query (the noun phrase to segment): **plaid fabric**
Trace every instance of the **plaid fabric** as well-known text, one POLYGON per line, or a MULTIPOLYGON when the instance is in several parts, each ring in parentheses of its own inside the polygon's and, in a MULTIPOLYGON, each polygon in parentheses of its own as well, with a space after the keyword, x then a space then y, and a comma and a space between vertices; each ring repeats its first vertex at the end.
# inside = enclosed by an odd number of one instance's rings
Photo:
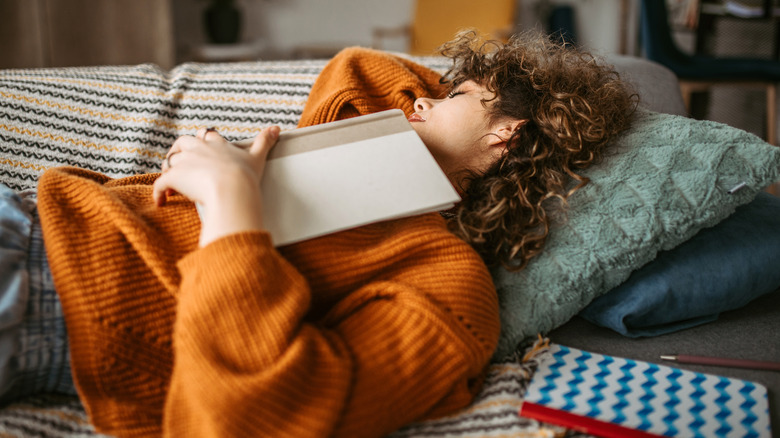
POLYGON ((62 310, 52 279, 44 246, 40 224, 37 218, 37 211, 33 211, 33 221, 27 267, 30 281, 29 287, 30 293, 24 322, 20 331, 21 349, 18 357, 19 371, 19 387, 24 395, 42 392, 57 392, 73 395, 77 394, 72 380, 66 329, 62 310))
POLYGON ((33 197, 21 196, 3 185, 0 189, 0 209, 2 213, 2 228, 0 234, 2 241, 2 273, 3 281, 2 302, 3 338, 5 343, 2 349, 3 361, 2 377, 4 389, 2 398, 6 400, 41 392, 60 392, 75 394, 69 366, 67 335, 61 307, 50 274, 33 197))
MULTIPOLYGON (((13 399, 23 396, 46 392, 58 392, 72 395, 76 394, 70 371, 66 328, 60 303, 54 287, 43 244, 42 234, 33 197, 19 198, 18 210, 29 218, 29 238, 26 243, 27 256, 25 264, 17 266, 17 273, 23 276, 26 269, 27 283, 20 285, 24 290, 15 296, 21 306, 27 300, 21 323, 15 330, 16 343, 14 351, 9 358, 9 365, 5 371, 8 381, 13 382, 12 386, 3 394, 3 399, 13 399)), ((14 298, 5 293, 4 299, 14 298)))

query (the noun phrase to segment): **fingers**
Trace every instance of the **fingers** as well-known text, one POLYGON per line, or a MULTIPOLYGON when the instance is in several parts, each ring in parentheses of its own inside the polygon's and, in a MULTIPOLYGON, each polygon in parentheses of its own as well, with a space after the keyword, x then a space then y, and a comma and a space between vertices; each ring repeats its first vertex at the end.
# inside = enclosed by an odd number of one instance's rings
POLYGON ((205 128, 199 129, 194 136, 190 135, 179 137, 171 147, 162 163, 162 174, 155 182, 152 195, 155 204, 159 206, 165 204, 169 194, 178 193, 194 201, 198 201, 201 195, 200 181, 208 176, 225 175, 227 170, 243 170, 259 180, 263 172, 269 151, 278 141, 281 128, 275 126, 262 130, 256 137, 248 148, 234 146, 213 129, 205 128))
POLYGON ((265 159, 271 149, 276 143, 279 137, 280 129, 278 126, 273 126, 261 131, 261 133, 256 136, 249 150, 250 154, 261 157, 265 159))
POLYGON ((194 137, 187 135, 179 137, 170 148, 162 164, 162 172, 168 171, 173 165, 174 161, 173 156, 181 152, 189 150, 201 144, 200 142, 205 142, 207 143, 220 141, 218 142, 226 143, 220 134, 213 128, 199 128, 194 137))
POLYGON ((163 173, 169 170, 172 166, 171 159, 177 152, 170 152, 172 153, 168 153, 163 161, 162 166, 162 171, 163 173))
POLYGON ((168 196, 171 189, 169 188, 167 179, 168 179, 167 175, 168 174, 164 173, 156 179, 153 185, 152 197, 154 202, 158 207, 165 205, 168 196))
POLYGON ((172 163, 171 158, 177 153, 181 151, 173 151, 173 149, 171 149, 166 155, 162 163, 161 169, 163 173, 167 172, 172 166, 172 163))
POLYGON ((217 138, 222 139, 221 135, 219 135, 216 129, 212 127, 197 129, 196 137, 204 141, 209 141, 217 139, 217 138))
POLYGON ((162 172, 166 172, 173 166, 175 161, 174 156, 175 155, 180 153, 191 148, 194 142, 200 141, 194 137, 190 136, 182 136, 177 139, 173 144, 167 153, 165 158, 162 164, 162 172))

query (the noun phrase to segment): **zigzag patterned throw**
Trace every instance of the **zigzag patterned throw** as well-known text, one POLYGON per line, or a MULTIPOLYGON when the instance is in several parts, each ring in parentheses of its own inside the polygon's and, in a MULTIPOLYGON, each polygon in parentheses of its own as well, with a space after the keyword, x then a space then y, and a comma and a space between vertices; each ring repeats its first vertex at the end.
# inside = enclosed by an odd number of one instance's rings
MULTIPOLYGON (((47 168, 68 165, 95 171, 115 178, 158 171, 166 152, 178 136, 195 133, 200 127, 212 127, 230 141, 252 138, 264 127, 277 125, 284 130, 296 128, 311 88, 327 60, 294 60, 215 64, 185 63, 168 72, 154 65, 85 67, 18 70, 0 70, 0 181, 13 189, 22 190, 35 187, 38 178, 47 168)), ((442 73, 448 65, 444 58, 425 57, 414 60, 442 73)))
POLYGON ((179 135, 194 134, 199 127, 214 127, 230 141, 253 137, 263 126, 278 125, 283 129, 295 128, 310 90, 325 61, 297 61, 224 64, 186 63, 167 73, 153 65, 122 67, 111 66, 0 71, 0 181, 17 190, 35 187, 39 174, 50 167, 72 165, 117 177, 158 171, 167 150, 179 135))
POLYGON ((627 437, 636 436, 701 437, 771 437, 766 388, 753 382, 694 372, 651 363, 602 355, 554 344, 531 381, 521 411, 521 415, 584 429, 601 436, 627 437))

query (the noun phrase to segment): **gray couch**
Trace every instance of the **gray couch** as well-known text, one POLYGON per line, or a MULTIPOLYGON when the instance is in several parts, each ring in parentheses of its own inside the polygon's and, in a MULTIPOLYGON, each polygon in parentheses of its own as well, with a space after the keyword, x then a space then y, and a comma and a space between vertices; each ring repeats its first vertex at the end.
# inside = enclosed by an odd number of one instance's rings
MULTIPOLYGON (((0 160, 0 181, 18 190, 33 188, 42 169, 58 165, 75 165, 118 177, 157 171, 169 145, 180 134, 191 134, 195 127, 218 126, 222 134, 233 140, 245 138, 259 126, 275 124, 289 130, 295 127, 309 91, 325 61, 304 61, 225 64, 184 64, 168 72, 151 65, 20 71, 4 71, 0 79, 0 107, 0 146, 4 160, 0 160)), ((633 340, 575 317, 548 335, 553 342, 598 353, 657 362, 660 354, 683 353, 780 360, 780 349, 775 334, 780 325, 780 294, 776 293, 753 302, 743 309, 725 314, 717 322, 663 336, 633 340)), ((492 386, 486 384, 481 405, 468 408, 460 417, 422 426, 425 436, 452 436, 453 420, 463 427, 461 437, 503 433, 516 435, 535 426, 517 416, 517 409, 528 374, 521 364, 496 364, 492 386), (510 379, 500 373, 509 370, 510 379)), ((0 409, 0 435, 25 437, 96 436, 77 398, 41 394, 0 409)), ((643 105, 655 111, 683 115, 685 111, 675 75, 663 67, 639 58, 615 57, 609 60, 618 67, 624 78, 635 84, 643 105)), ((773 423, 779 426, 777 393, 780 389, 780 374, 746 370, 679 365, 684 368, 754 380, 769 387, 773 423)), ((396 436, 420 436, 413 426, 396 436)), ((447 64, 431 58, 431 66, 442 68, 447 64)))

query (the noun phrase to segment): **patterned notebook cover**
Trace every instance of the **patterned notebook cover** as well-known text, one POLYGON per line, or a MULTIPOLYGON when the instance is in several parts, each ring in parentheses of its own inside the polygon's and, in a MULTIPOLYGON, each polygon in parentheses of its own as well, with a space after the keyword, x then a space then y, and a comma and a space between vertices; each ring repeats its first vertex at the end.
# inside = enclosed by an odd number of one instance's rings
POLYGON ((536 371, 525 396, 521 415, 563 425, 606 436, 731 437, 771 437, 767 393, 764 386, 752 382, 689 371, 651 363, 602 355, 554 344, 547 358, 536 371))

